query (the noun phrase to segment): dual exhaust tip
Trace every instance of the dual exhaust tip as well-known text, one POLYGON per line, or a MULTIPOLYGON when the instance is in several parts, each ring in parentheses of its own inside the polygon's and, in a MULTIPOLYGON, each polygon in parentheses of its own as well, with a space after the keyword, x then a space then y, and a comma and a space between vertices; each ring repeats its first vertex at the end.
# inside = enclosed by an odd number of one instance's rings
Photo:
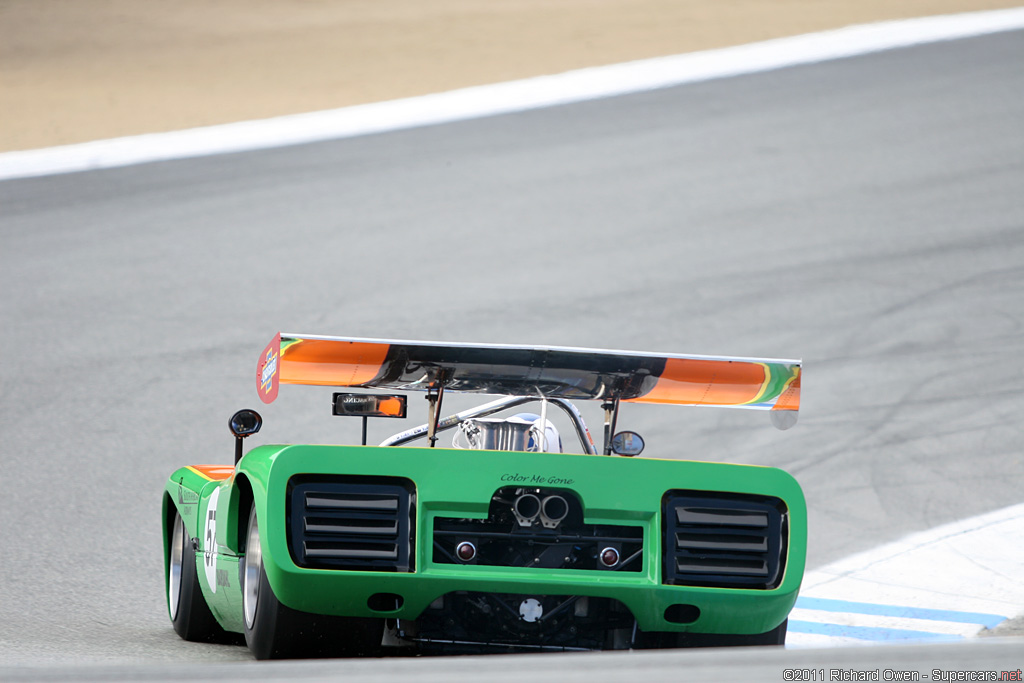
POLYGON ((523 527, 530 527, 539 518, 544 528, 554 529, 568 516, 569 508, 568 502, 563 496, 555 494, 546 496, 542 499, 533 493, 526 493, 517 497, 513 503, 512 510, 518 524, 523 527))

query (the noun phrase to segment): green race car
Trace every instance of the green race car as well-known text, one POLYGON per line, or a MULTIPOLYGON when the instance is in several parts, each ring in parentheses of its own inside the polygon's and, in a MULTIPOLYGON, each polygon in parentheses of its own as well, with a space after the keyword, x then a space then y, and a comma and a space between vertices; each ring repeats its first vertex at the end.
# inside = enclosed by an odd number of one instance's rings
POLYGON ((801 488, 789 474, 774 468, 678 460, 671 445, 646 458, 640 434, 615 431, 621 402, 735 407, 766 411, 780 429, 794 425, 799 405, 799 361, 658 354, 571 348, 455 344, 278 334, 259 357, 256 388, 264 403, 275 400, 280 383, 425 392, 429 407, 427 423, 392 436, 379 446, 365 446, 367 418, 405 418, 406 395, 334 392, 332 413, 363 418, 363 445, 263 445, 242 454, 242 439, 259 430, 262 420, 254 410, 238 411, 230 422, 236 441, 235 464, 183 466, 169 478, 162 503, 168 611, 175 630, 186 640, 227 641, 242 634, 256 658, 420 652, 466 652, 609 649, 782 643, 804 570, 807 512, 801 488), (442 418, 442 403, 448 391, 502 395, 500 399, 442 418), (599 400, 605 416, 601 448, 597 447, 573 401, 599 400), (454 434, 450 449, 436 445, 444 431, 454 434))

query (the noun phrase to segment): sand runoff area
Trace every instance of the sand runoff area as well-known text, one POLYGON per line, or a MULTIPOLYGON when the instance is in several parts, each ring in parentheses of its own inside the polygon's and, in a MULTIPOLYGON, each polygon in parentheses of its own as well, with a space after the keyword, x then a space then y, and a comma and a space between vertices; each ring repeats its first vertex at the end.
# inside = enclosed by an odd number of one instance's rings
POLYGON ((342 107, 646 58, 728 46, 882 20, 1020 6, 1021 0, 289 0, 0 0, 0 151, 19 150, 342 107))

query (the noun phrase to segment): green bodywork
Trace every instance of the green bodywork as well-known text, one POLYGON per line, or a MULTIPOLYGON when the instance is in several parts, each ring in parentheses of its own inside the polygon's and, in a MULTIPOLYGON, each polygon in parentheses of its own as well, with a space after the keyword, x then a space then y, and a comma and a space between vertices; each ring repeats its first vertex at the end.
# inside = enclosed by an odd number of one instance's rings
POLYGON ((164 503, 165 555, 168 551, 170 523, 177 509, 197 547, 197 570, 203 593, 217 620, 228 631, 243 632, 239 568, 250 507, 254 504, 260 524, 263 560, 268 580, 280 603, 308 613, 415 620, 436 598, 456 590, 531 595, 582 595, 617 599, 629 608, 642 630, 729 634, 765 633, 783 622, 794 605, 804 570, 806 543, 806 504, 798 483, 788 474, 775 468, 689 461, 568 454, 364 446, 266 445, 250 450, 227 479, 215 482, 188 467, 177 470, 168 481, 164 503), (631 573, 433 563, 431 537, 435 517, 486 518, 491 498, 497 489, 511 485, 548 487, 574 491, 583 502, 585 523, 629 525, 643 527, 643 571, 631 573), (289 479, 296 474, 359 475, 403 477, 415 484, 414 571, 407 573, 298 568, 292 561, 286 537, 286 492, 289 479), (662 497, 671 489, 765 495, 781 498, 788 509, 788 535, 785 546, 785 574, 777 588, 765 590, 662 585, 662 497), (693 623, 679 624, 664 620, 666 608, 681 603, 698 607, 701 615, 693 623), (376 611, 367 606, 370 596, 380 593, 397 594, 404 599, 398 610, 376 611), (216 502, 214 518, 209 515, 211 498, 216 502))

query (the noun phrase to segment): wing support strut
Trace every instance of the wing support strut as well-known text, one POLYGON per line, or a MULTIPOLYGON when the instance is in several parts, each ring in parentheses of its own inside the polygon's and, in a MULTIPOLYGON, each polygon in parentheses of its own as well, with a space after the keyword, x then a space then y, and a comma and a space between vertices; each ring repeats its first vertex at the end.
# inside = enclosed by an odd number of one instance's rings
POLYGON ((429 404, 428 415, 428 430, 427 437, 431 448, 435 447, 437 439, 436 432, 443 399, 444 387, 444 383, 438 383, 436 387, 432 386, 428 388, 426 398, 429 404))
POLYGON ((606 400, 601 404, 605 415, 604 424, 604 434, 603 455, 612 455, 612 438, 615 432, 619 410, 620 400, 618 396, 606 400))

